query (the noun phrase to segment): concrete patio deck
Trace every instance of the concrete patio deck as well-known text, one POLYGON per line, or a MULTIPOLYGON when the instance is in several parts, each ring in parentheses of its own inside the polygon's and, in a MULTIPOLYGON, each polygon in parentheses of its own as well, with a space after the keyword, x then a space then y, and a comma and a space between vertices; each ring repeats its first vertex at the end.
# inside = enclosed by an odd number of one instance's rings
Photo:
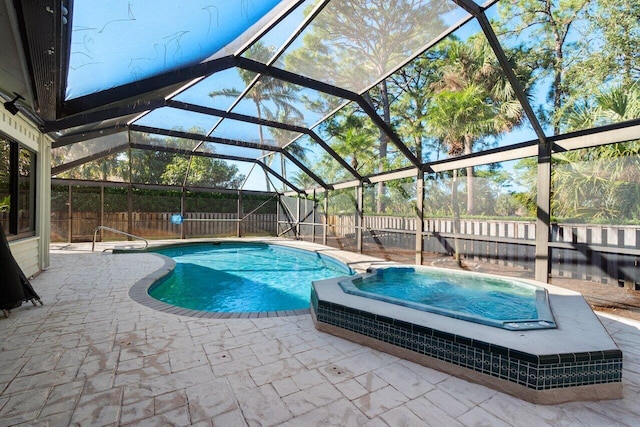
POLYGON ((573 403, 549 406, 534 405, 492 390, 315 330, 310 315, 245 319, 202 319, 159 312, 132 301, 127 292, 136 281, 160 268, 164 261, 152 254, 126 254, 90 253, 90 245, 53 245, 51 267, 31 281, 45 305, 36 307, 27 304, 11 312, 10 318, 0 320, 0 425, 57 426, 173 425, 222 426, 309 426, 314 425, 367 426, 476 426, 639 425, 640 411, 640 322, 605 314, 598 316, 624 354, 623 400, 573 403))

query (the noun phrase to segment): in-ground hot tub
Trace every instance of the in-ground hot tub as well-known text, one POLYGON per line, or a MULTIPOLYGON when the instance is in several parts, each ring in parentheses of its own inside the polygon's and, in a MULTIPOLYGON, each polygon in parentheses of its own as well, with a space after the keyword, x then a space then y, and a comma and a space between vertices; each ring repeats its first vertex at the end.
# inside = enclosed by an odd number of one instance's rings
POLYGON ((424 269, 412 267, 369 268, 369 274, 343 280, 338 282, 345 293, 364 297, 473 322, 510 330, 524 330, 556 328, 555 322, 548 301, 548 293, 545 288, 524 281, 481 275, 471 275, 449 270, 424 269))
POLYGON ((450 273, 454 282, 466 279, 470 282, 496 279, 488 275, 439 269, 427 267, 399 266, 380 270, 372 270, 366 274, 314 282, 311 294, 311 310, 313 319, 318 329, 502 391, 531 402, 549 404, 580 400, 614 399, 622 397, 622 353, 581 295, 573 291, 522 279, 516 280, 535 289, 545 289, 552 318, 532 321, 546 323, 543 329, 520 327, 505 329, 489 322, 453 317, 448 313, 424 309, 427 304, 369 295, 370 291, 355 291, 359 282, 393 273, 393 269, 414 269, 415 273, 422 275, 433 273, 440 278, 450 273))

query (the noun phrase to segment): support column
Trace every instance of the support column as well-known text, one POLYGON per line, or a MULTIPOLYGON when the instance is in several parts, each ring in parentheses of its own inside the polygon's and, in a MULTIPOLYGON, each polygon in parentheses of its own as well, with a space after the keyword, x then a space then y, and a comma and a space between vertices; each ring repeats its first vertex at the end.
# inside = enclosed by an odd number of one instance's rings
MULTIPOLYGON (((131 148, 128 149, 129 161, 128 163, 129 167, 129 180, 127 188, 127 231, 129 234, 133 234, 133 191, 132 187, 133 177, 132 152, 131 148)), ((131 237, 127 237, 128 240, 131 241, 131 237)))
POLYGON ((181 192, 181 210, 180 214, 182 218, 182 221, 180 225, 180 237, 181 239, 185 239, 186 237, 185 222, 184 220, 186 216, 186 191, 185 187, 182 187, 181 192))
POLYGON ((312 219, 312 234, 311 239, 314 244, 315 242, 316 221, 317 203, 316 195, 316 191, 314 188, 312 198, 313 202, 312 219))
MULTIPOLYGON (((133 234, 133 192, 132 185, 128 183, 127 192, 127 233, 133 234)), ((132 240, 131 237, 127 237, 128 242, 132 240)))
POLYGON ((36 228, 37 235, 40 237, 39 254, 39 265, 40 269, 44 269, 50 266, 51 215, 51 144, 48 138, 42 135, 40 137, 38 157, 36 163, 37 170, 36 177, 37 181, 36 194, 37 199, 36 204, 37 209, 36 218, 37 223, 36 228))
POLYGON ((242 235, 242 225, 243 209, 242 190, 238 190, 237 215, 238 222, 237 220, 236 238, 237 236, 239 239, 242 235))
POLYGON ((549 279, 550 265, 549 240, 550 232, 550 197, 551 175, 551 144, 542 142, 539 146, 537 172, 537 208, 536 231, 535 262, 535 279, 548 284, 549 279))
POLYGON ((68 208, 68 243, 72 243, 73 225, 73 216, 72 195, 72 187, 70 183, 68 186, 68 204, 67 202, 68 208))
MULTIPOLYGON (((99 224, 100 226, 104 226, 104 184, 101 184, 100 189, 100 217, 99 224)), ((100 242, 104 241, 104 230, 100 228, 100 242)))
POLYGON ((276 210, 276 237, 280 236, 279 230, 280 230, 281 210, 281 204, 282 202, 281 197, 282 197, 279 193, 277 197, 276 210))
POLYGON ((329 194, 328 190, 325 190, 324 207, 324 213, 325 219, 324 217, 323 236, 323 245, 327 246, 328 219, 329 215, 328 214, 328 208, 329 200, 328 202, 329 194))
POLYGON ((301 213, 301 198, 299 194, 298 194, 296 206, 296 229, 295 231, 296 239, 301 239, 300 225, 301 213))
POLYGON ((356 188, 356 206, 355 223, 356 245, 356 251, 361 254, 363 250, 363 187, 362 181, 356 188))
POLYGON ((415 242, 415 265, 422 265, 423 257, 423 239, 424 221, 423 217, 424 203, 424 172, 419 170, 416 182, 416 219, 415 242))

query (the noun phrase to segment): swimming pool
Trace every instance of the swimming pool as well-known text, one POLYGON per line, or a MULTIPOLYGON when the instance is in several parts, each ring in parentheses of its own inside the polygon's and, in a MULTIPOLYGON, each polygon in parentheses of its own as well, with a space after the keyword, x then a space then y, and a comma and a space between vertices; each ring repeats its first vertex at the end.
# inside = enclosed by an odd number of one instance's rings
POLYGON ((547 292, 544 288, 513 279, 465 274, 453 271, 410 267, 371 268, 367 274, 340 281, 340 285, 344 292, 384 301, 420 310, 510 330, 523 330, 552 328, 556 327, 548 302, 547 292))
POLYGON ((216 242, 194 245, 169 247, 153 251, 173 259, 176 263, 173 273, 149 287, 148 294, 159 301, 192 310, 227 313, 248 312, 269 312, 308 309, 311 281, 353 274, 352 270, 344 264, 318 253, 276 245, 261 243, 216 242))

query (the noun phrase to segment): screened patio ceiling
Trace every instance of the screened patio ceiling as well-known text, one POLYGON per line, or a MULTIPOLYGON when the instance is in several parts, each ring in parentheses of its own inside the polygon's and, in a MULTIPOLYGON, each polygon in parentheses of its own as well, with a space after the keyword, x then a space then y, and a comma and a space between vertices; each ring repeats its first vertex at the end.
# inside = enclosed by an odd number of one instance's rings
MULTIPOLYGON (((28 71, 25 85, 0 86, 7 101, 13 88, 22 90, 19 109, 54 139, 52 173, 55 177, 81 165, 142 150, 191 158, 196 156, 215 159, 233 166, 246 177, 241 185, 267 190, 249 177, 275 182, 278 191, 303 193, 318 189, 336 189, 466 166, 538 155, 540 146, 555 145, 557 150, 570 149, 576 134, 560 135, 544 120, 543 99, 524 90, 512 58, 504 54, 509 40, 493 28, 500 19, 497 0, 479 4, 471 0, 372 0, 364 3, 350 0, 277 0, 131 1, 66 0, 37 2, 13 2, 6 12, 20 36, 17 50, 21 63, 28 71), (402 129, 413 121, 412 117, 390 116, 390 105, 379 102, 381 90, 390 103, 401 102, 393 96, 410 85, 412 63, 429 59, 429 52, 448 39, 466 40, 473 37, 482 39, 490 48, 524 117, 518 125, 495 138, 485 151, 458 153, 425 149, 402 129), (330 125, 337 115, 357 118, 358 126, 377 130, 393 161, 382 162, 373 171, 360 168, 355 153, 345 153, 330 125)), ((622 127, 627 133, 584 143, 594 145, 637 138, 638 120, 634 118, 605 131, 618 132, 622 127)), ((539 77, 539 87, 550 86, 544 77, 539 77)))

